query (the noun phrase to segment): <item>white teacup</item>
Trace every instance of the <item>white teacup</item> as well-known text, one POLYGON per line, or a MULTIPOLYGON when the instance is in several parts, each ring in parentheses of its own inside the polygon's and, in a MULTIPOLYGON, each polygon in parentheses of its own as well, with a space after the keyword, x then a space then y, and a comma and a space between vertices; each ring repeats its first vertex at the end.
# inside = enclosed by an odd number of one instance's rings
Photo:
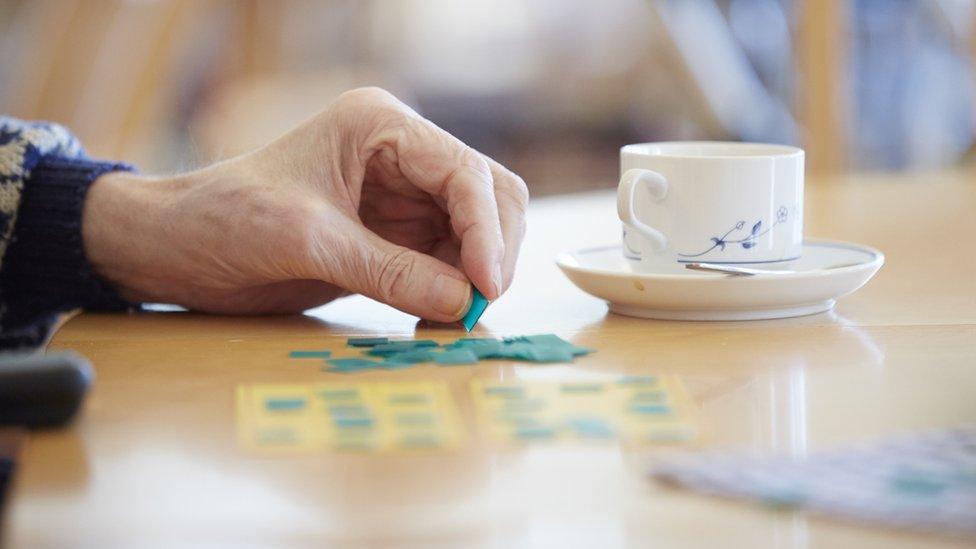
POLYGON ((753 263, 785 263, 799 258, 802 249, 804 160, 804 150, 786 145, 707 141, 703 142, 671 142, 632 144, 621 148, 621 176, 617 200, 618 214, 624 226, 623 253, 641 271, 685 273, 684 263, 703 262, 732 264, 753 263))

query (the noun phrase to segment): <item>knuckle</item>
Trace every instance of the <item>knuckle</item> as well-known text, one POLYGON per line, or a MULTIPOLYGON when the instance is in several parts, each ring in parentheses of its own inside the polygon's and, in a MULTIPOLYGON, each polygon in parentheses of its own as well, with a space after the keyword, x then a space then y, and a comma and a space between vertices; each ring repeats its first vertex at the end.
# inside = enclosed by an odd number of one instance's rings
POLYGON ((345 92, 340 95, 338 101, 343 103, 366 104, 383 104, 397 101, 393 94, 384 89, 377 87, 360 87, 345 92))
POLYGON ((511 198, 515 204, 523 210, 527 207, 530 199, 530 195, 527 186, 521 177, 509 171, 505 174, 509 176, 505 179, 506 183, 500 186, 500 190, 511 198))
POLYGON ((403 292, 412 276, 414 269, 414 264, 410 257, 410 252, 404 248, 394 253, 383 256, 377 263, 373 274, 374 286, 379 297, 385 302, 390 303, 403 292))
POLYGON ((480 174, 487 175, 491 173, 489 164, 482 155, 472 148, 463 144, 460 148, 458 161, 459 165, 472 169, 480 174))
POLYGON ((404 121, 408 115, 408 108, 387 91, 376 87, 354 89, 343 93, 333 104, 329 111, 341 124, 358 127, 363 126, 374 130, 383 128, 390 129, 396 129, 404 126, 404 121))
POLYGON ((473 149, 462 144, 456 153, 455 160, 456 167, 445 177, 443 185, 447 188, 453 187, 469 198, 473 196, 490 196, 493 191, 493 183, 489 166, 482 156, 473 149), (464 171, 471 171, 477 174, 477 178, 468 178, 456 177, 464 171))

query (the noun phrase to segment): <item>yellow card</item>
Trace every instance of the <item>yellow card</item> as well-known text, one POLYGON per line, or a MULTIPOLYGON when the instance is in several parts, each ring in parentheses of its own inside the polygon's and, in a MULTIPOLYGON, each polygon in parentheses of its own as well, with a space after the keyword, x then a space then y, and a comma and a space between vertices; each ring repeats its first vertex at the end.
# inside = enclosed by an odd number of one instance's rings
POLYGON ((493 439, 508 443, 541 440, 562 440, 611 441, 638 444, 682 443, 694 440, 698 435, 696 411, 682 384, 675 377, 633 376, 606 381, 546 382, 500 382, 475 380, 471 387, 479 423, 486 427, 493 439))
POLYGON ((371 451, 416 450, 455 448, 460 445, 462 436, 455 405, 446 384, 429 382, 373 383, 276 384, 242 385, 237 390, 238 437, 243 446, 253 449, 284 452, 335 450, 371 451))

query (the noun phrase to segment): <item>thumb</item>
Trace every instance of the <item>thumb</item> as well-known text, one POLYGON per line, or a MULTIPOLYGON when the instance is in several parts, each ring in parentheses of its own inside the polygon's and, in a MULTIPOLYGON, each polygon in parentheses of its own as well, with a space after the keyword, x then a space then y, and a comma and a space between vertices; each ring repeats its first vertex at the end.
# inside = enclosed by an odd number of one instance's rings
POLYGON ((469 310, 472 300, 471 283, 461 271, 433 257, 389 242, 362 226, 357 226, 347 237, 336 258, 332 282, 349 290, 388 304, 398 309, 425 319, 442 322, 453 322, 458 320, 469 310))

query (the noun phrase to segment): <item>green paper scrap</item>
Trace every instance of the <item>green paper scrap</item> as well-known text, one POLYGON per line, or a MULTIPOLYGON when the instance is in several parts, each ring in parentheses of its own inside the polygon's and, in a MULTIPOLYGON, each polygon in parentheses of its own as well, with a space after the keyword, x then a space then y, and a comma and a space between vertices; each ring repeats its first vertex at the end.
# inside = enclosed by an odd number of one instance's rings
POLYGON ((901 473, 890 480, 889 486, 892 491, 904 494, 919 496, 933 496, 941 494, 948 488, 948 484, 938 479, 916 474, 911 474, 901 473))
POLYGON ((462 338, 457 340, 449 346, 459 347, 463 347, 471 345, 477 345, 489 343, 497 343, 499 344, 503 342, 495 338, 462 338))
POLYGON ((326 350, 293 350, 289 352, 289 358, 328 358, 331 356, 331 352, 326 350))
POLYGON ((551 438, 555 436, 555 431, 549 427, 541 426, 539 427, 520 427, 516 429, 515 434, 517 438, 524 439, 532 439, 551 438))
POLYGON ((766 492, 760 499, 761 503, 769 507, 779 509, 786 509, 800 506, 806 498, 804 492, 798 489, 785 488, 780 490, 766 492))
POLYGON ((645 403, 664 403, 667 399, 667 394, 665 391, 653 390, 641 390, 634 393, 631 397, 631 401, 645 403))
POLYGON ((374 421, 372 417, 364 416, 341 416, 333 418, 336 427, 341 428, 364 428, 368 429, 373 427, 374 421))
POLYGON ((542 363, 572 362, 574 355, 569 349, 532 347, 528 351, 526 360, 542 363))
POLYGON ((503 412, 495 416, 497 420, 513 424, 518 427, 536 427, 543 424, 537 418, 514 412, 503 412))
POLYGON ((284 411, 297 410, 305 407, 306 401, 304 398, 270 398, 265 401, 265 408, 270 411, 284 411))
POLYGON ((494 346, 485 346, 471 347, 477 351, 482 350, 485 358, 501 359, 520 360, 528 361, 531 360, 530 353, 532 346, 527 344, 517 343, 506 344, 502 343, 494 346), (488 351, 489 347, 494 350, 488 351))
POLYGON ((326 362, 333 367, 328 370, 330 371, 345 372, 352 372, 379 367, 380 363, 372 360, 361 358, 338 358, 336 359, 328 359, 326 362))
POLYGON ((540 346, 567 349, 575 356, 581 356, 593 352, 593 350, 588 348, 578 347, 554 334, 538 334, 540 335, 520 336, 505 338, 504 342, 508 344, 529 344, 535 346, 540 346))
POLYGON ((487 342, 475 345, 470 345, 463 347, 477 356, 479 360, 484 359, 504 358, 504 344, 499 341, 494 342, 487 342))
POLYGON ((536 398, 538 399, 515 399, 505 400, 502 410, 505 413, 535 413, 544 410, 547 406, 546 401, 536 398))
POLYGON ((541 346, 528 343, 517 342, 503 345, 495 352, 488 357, 491 358, 502 358, 506 359, 548 363, 557 362, 571 362, 574 356, 569 348, 561 347, 555 347, 541 346))
POLYGON ((390 370, 396 370, 410 368, 414 366, 417 362, 410 362, 398 361, 387 359, 383 361, 378 363, 378 366, 383 369, 390 370))
POLYGON ((433 357, 434 362, 441 365, 459 365, 476 364, 478 361, 478 356, 472 351, 468 349, 455 349, 453 350, 447 350, 443 352, 434 354, 433 357))
POLYGON ((354 337, 347 339, 347 345, 353 347, 371 347, 388 343, 389 339, 386 337, 354 337))
POLYGON ((385 362, 396 363, 416 364, 420 363, 429 362, 434 359, 434 353, 424 349, 412 349, 394 353, 386 356, 385 362))
MULTIPOLYGON (((364 358, 327 358, 326 362, 330 365, 327 371, 348 373, 371 369, 384 369, 391 370, 408 368, 416 364, 432 361, 442 365, 468 365, 475 364, 482 360, 499 359, 544 363, 572 362, 575 357, 591 353, 591 349, 576 346, 554 334, 539 334, 524 336, 514 336, 503 339, 491 338, 462 338, 442 346, 433 340, 391 340, 379 337, 348 338, 348 346, 363 348, 364 358)), ((637 376, 620 380, 622 384, 646 385, 655 383, 654 378, 637 376)), ((320 353, 316 351, 294 351, 294 353, 320 353)), ((580 387, 579 392, 587 390, 580 387)))
POLYGON ((645 415, 666 415, 671 414, 672 410, 670 406, 657 404, 633 404, 629 406, 629 410, 634 413, 645 415))
POLYGON ((472 285, 472 303, 468 311, 462 319, 462 324, 469 333, 483 314, 489 304, 489 302, 481 292, 472 285))
POLYGON ((373 356, 386 356, 407 351, 425 348, 435 348, 439 346, 437 342, 430 340, 404 340, 402 341, 393 341, 386 343, 377 345, 370 348, 365 353, 373 356))
POLYGON ((626 376, 619 379, 617 383, 621 385, 653 385, 657 382, 657 378, 653 376, 626 376))
POLYGON ((600 418, 581 417, 569 420, 569 426, 580 436, 586 438, 613 438, 616 434, 613 428, 600 418))

